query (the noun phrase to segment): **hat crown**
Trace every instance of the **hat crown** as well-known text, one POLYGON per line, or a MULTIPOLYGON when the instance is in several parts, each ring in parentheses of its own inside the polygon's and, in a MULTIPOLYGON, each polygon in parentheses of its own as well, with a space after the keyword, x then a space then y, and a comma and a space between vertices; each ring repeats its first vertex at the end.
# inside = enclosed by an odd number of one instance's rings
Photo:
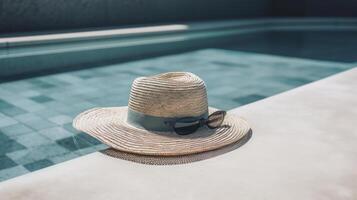
POLYGON ((208 106, 206 88, 204 81, 194 74, 187 72, 169 72, 147 77, 140 77, 134 80, 131 89, 128 108, 132 110, 147 115, 161 117, 184 117, 199 116, 208 112, 208 106))

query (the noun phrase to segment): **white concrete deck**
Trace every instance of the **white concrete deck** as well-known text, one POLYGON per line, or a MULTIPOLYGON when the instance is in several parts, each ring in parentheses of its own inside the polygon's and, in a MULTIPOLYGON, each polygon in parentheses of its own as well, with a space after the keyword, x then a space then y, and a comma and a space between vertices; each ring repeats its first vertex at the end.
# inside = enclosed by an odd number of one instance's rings
POLYGON ((280 199, 316 200, 321 199, 357 199, 357 93, 357 68, 350 70, 331 77, 231 111, 245 118, 252 124, 253 130, 252 138, 243 146, 231 152, 207 160, 184 165, 166 166, 151 166, 138 164, 109 157, 100 153, 95 153, 0 183, 0 200, 15 199, 45 200, 68 199, 171 199, 271 199, 275 200, 280 199))

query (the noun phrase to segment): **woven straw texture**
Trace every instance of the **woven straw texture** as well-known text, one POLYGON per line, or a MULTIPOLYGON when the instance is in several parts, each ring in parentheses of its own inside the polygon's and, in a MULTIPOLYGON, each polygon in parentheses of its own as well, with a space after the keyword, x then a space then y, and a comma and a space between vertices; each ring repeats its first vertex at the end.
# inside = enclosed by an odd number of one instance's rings
MULTIPOLYGON (((126 122, 127 113, 128 107, 112 107, 110 108, 95 108, 82 113, 74 119, 73 126, 79 130, 85 132, 98 139, 104 143, 120 151, 144 155, 163 156, 173 156, 193 154, 213 150, 236 142, 249 132, 250 128, 247 122, 241 118, 227 113, 222 127, 215 129, 209 129, 205 127, 201 128, 193 134, 183 136, 179 136, 172 132, 155 132, 137 128, 131 125, 126 122)), ((209 114, 216 110, 210 107, 209 114)))
POLYGON ((129 101, 129 108, 134 111, 148 115, 160 117, 177 117, 198 116, 208 112, 208 107, 206 89, 205 85, 202 79, 192 73, 184 72, 171 72, 147 77, 142 77, 135 79, 132 85, 129 101))

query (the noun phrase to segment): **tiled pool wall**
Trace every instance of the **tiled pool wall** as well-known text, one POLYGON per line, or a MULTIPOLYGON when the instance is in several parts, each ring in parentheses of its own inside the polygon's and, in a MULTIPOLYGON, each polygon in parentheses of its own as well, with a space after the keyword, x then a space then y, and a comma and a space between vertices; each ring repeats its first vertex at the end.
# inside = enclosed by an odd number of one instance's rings
POLYGON ((147 1, 143 0, 123 0, 119 1, 107 0, 83 0, 69 1, 65 0, 49 1, 18 1, 4 0, 0 2, 0 32, 42 31, 53 30, 75 29, 93 27, 99 27, 104 28, 110 26, 156 23, 175 23, 189 20, 193 21, 206 20, 218 20, 269 17, 287 17, 291 16, 298 17, 319 16, 352 17, 356 16, 357 3, 353 0, 331 1, 316 0, 303 2, 291 0, 223 0, 218 2, 213 0, 194 0, 196 1, 183 0, 179 1, 171 0, 164 1, 156 0, 147 1))
POLYGON ((221 19, 234 18, 267 16, 270 11, 271 0, 222 0, 218 2, 214 0, 197 0, 193 1, 187 0, 168 0, 164 1, 160 0, 152 0, 148 1, 142 0, 122 0, 118 1, 108 0, 80 0, 70 1, 66 0, 46 1, 16 1, 4 0, 0 2, 0 32, 10 32, 52 30, 63 30, 93 27, 106 27, 111 26, 156 23, 174 23, 178 21, 193 20, 191 21, 202 20, 221 19))
MULTIPOLYGON (((357 28, 357 18, 337 18, 325 19, 321 18, 305 19, 258 19, 223 21, 198 23, 176 24, 177 30, 166 30, 163 26, 155 27, 161 29, 160 33, 156 32, 147 32, 135 34, 118 34, 122 29, 113 29, 103 34, 97 31, 93 32, 78 33, 86 36, 73 38, 69 38, 70 33, 52 35, 49 39, 48 35, 38 35, 31 37, 0 38, 0 81, 26 77, 30 74, 58 73, 58 72, 104 65, 127 61, 179 53, 206 48, 214 48, 223 44, 234 44, 254 35, 266 34, 272 42, 261 41, 262 44, 267 44, 266 48, 258 52, 267 54, 266 50, 280 44, 284 37, 273 38, 268 35, 278 31, 294 31, 309 30, 314 31, 319 30, 328 32, 333 31, 337 32, 342 31, 347 31, 356 32, 357 28)), ((258 47, 258 42, 248 38, 248 41, 253 44, 242 44, 243 49, 238 46, 238 50, 244 51, 248 50, 252 46, 254 48, 258 47)), ((296 37, 298 43, 302 49, 305 42, 308 42, 307 34, 303 33, 300 37, 296 37)), ((289 49, 279 49, 283 52, 289 52, 289 49)), ((305 49, 309 48, 314 45, 307 45, 305 49)), ((346 52, 337 52, 337 54, 347 53, 346 52)), ((316 41, 316 36, 311 38, 316 41)), ((347 42, 346 45, 354 46, 347 42)), ((303 54, 304 58, 309 54, 303 54)), ((341 40, 345 39, 342 35, 341 40)), ((258 38, 266 38, 260 36, 258 38)), ((304 50, 310 53, 311 51, 304 50)))

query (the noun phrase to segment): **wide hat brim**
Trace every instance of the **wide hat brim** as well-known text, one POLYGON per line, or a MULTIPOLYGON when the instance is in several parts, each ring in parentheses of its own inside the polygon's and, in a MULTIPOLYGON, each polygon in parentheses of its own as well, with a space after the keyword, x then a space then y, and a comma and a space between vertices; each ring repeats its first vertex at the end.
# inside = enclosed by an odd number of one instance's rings
MULTIPOLYGON (((126 121, 127 117, 128 107, 118 107, 96 108, 91 109, 80 114, 74 119, 73 126, 78 130, 86 133, 101 141, 105 144, 117 150, 125 152, 143 155, 160 156, 175 156, 195 154, 213 150, 229 145, 238 141, 250 132, 250 125, 243 119, 233 114, 227 113, 222 126, 216 129, 210 129, 207 127, 202 127, 192 134, 183 136, 178 135, 174 132, 160 132, 141 129, 133 126, 126 121)), ((209 108, 209 113, 212 113, 218 109, 213 108, 209 108)))

